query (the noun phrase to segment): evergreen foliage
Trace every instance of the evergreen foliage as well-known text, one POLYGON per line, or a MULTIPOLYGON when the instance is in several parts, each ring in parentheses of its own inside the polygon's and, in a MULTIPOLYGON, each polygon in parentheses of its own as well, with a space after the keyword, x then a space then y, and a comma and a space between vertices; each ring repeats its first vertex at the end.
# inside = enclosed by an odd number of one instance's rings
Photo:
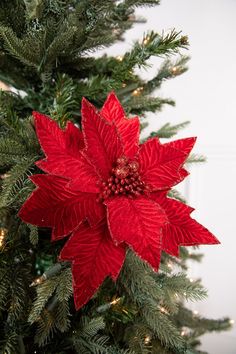
MULTIPOLYGON (((86 353, 101 354, 133 354, 178 353, 195 354, 200 353, 196 348, 199 343, 199 336, 208 331, 230 329, 230 319, 208 320, 196 315, 184 306, 186 300, 200 300, 206 296, 206 292, 198 281, 191 281, 185 274, 187 259, 200 260, 201 256, 182 247, 179 260, 163 253, 160 271, 157 275, 151 268, 129 251, 125 263, 116 285, 108 278, 94 298, 78 312, 74 310, 70 264, 57 262, 57 257, 64 242, 50 243, 50 230, 23 224, 17 215, 19 208, 34 188, 28 177, 36 173, 42 173, 35 165, 35 161, 42 157, 35 133, 31 114, 33 109, 49 115, 63 127, 69 119, 80 125, 80 103, 83 95, 100 108, 109 91, 115 90, 128 114, 145 116, 146 111, 157 112, 165 105, 175 105, 173 100, 156 96, 157 91, 167 79, 171 79, 185 72, 188 57, 179 55, 180 50, 188 47, 188 38, 175 31, 162 34, 152 32, 148 33, 121 57, 104 56, 95 59, 91 54, 99 48, 108 46, 123 38, 123 33, 137 22, 134 12, 137 7, 158 5, 160 0, 119 1, 105 0, 2 0, 0 6, 0 80, 12 87, 8 91, 0 92, 0 230, 4 237, 0 247, 0 353, 15 354, 35 353, 46 354, 86 353), (137 75, 136 69, 148 66, 146 61, 153 56, 161 57, 163 62, 152 80, 146 81, 137 75)), ((185 122, 175 125, 167 123, 149 135, 169 139, 189 123, 185 122)), ((187 163, 202 162, 204 157, 192 155, 187 163)), ((178 191, 172 190, 170 197, 183 200, 178 191)), ((142 120, 143 128, 148 121, 142 120)))

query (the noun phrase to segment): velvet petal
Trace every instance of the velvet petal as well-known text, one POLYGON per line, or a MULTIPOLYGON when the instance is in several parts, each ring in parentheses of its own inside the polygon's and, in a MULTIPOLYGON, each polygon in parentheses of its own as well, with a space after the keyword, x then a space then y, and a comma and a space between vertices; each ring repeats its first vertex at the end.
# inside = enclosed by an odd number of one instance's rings
POLYGON ((64 237, 74 230, 83 220, 87 218, 91 224, 97 224, 104 216, 105 210, 104 206, 96 201, 96 195, 92 193, 85 193, 78 191, 74 191, 67 188, 68 180, 62 177, 51 175, 34 175, 30 179, 38 186, 24 204, 20 210, 19 215, 23 221, 42 227, 53 227, 52 238, 54 240, 64 237))
POLYGON ((76 308, 79 309, 90 300, 107 276, 111 276, 114 281, 119 274, 125 258, 125 248, 123 245, 115 246, 108 231, 106 224, 102 223, 92 228, 87 224, 83 222, 73 234, 62 250, 60 257, 61 260, 73 260, 72 270, 73 278, 74 297, 76 308))
POLYGON ((133 248, 133 249, 141 258, 145 260, 156 270, 158 269, 160 261, 162 237, 162 233, 161 229, 167 220, 165 213, 157 203, 144 197, 141 196, 134 199, 130 199, 125 197, 116 197, 105 202, 107 206, 107 214, 108 224, 112 237, 117 244, 124 242, 133 248))
POLYGON ((66 130, 64 131, 60 129, 56 122, 46 116, 36 112, 34 112, 35 122, 37 135, 42 148, 46 155, 46 159, 41 160, 36 163, 38 167, 39 167, 46 172, 70 178, 70 187, 81 191, 88 192, 98 193, 99 189, 98 185, 101 181, 92 164, 82 155, 81 150, 84 144, 81 131, 70 122, 68 122, 66 130))
POLYGON ((161 206, 165 211, 168 218, 168 222, 163 228, 163 233, 162 246, 163 250, 170 254, 174 256, 178 256, 179 252, 179 246, 191 246, 205 244, 218 244, 219 242, 215 236, 207 229, 196 221, 197 220, 192 219, 190 215, 194 209, 176 200, 166 197, 166 193, 160 193, 156 192, 151 194, 152 198, 161 205, 161 206))
POLYGON ((163 190, 168 189, 174 185, 178 184, 186 175, 186 171, 182 167, 187 157, 186 153, 182 151, 167 145, 162 145, 157 138, 153 138, 155 139, 150 139, 140 146, 139 158, 140 160, 140 174, 143 180, 153 191, 158 190, 163 190))
POLYGON ((119 134, 121 138, 122 143, 124 147, 124 154, 131 159, 134 158, 138 151, 139 138, 140 128, 139 118, 137 117, 128 119, 126 116, 122 106, 119 101, 116 95, 113 92, 109 94, 107 99, 104 104, 100 112, 101 116, 111 123, 114 122, 117 128, 119 134))
POLYGON ((94 106, 85 99, 83 99, 82 104, 82 122, 85 144, 85 152, 89 159, 96 167, 103 179, 106 180, 109 176, 111 172, 113 165, 116 161, 118 157, 122 156, 124 152, 123 146, 118 132, 114 123, 109 123, 103 118, 99 114, 95 109, 94 106))

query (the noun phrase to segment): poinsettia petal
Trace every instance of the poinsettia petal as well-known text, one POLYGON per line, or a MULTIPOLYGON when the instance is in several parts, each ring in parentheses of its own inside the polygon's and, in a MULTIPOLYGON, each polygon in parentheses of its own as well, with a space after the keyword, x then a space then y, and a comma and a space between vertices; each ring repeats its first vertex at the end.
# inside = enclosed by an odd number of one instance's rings
POLYGON ((52 155, 46 159, 41 160, 35 163, 37 166, 46 172, 65 177, 70 178, 67 182, 69 187, 75 190, 79 190, 82 192, 95 193, 99 193, 100 190, 101 180, 95 170, 85 155, 84 157, 82 151, 78 157, 74 158, 68 155, 66 151, 60 150, 60 154, 59 152, 58 155, 52 155))
POLYGON ((128 157, 132 159, 137 154, 138 150, 139 139, 140 127, 139 118, 137 117, 132 118, 128 119, 125 114, 123 108, 114 92, 111 92, 108 96, 100 112, 101 116, 109 122, 115 122, 115 124, 119 133, 122 143, 124 147, 124 154, 128 157))
POLYGON ((104 216, 105 210, 104 206, 96 201, 96 195, 92 193, 85 193, 78 191, 74 191, 67 188, 68 180, 62 177, 51 175, 35 175, 30 178, 38 187, 32 193, 20 210, 19 215, 24 222, 43 227, 53 227, 52 238, 54 240, 64 237, 74 230, 86 217, 92 225, 101 220, 104 216))
POLYGON ((165 213, 161 207, 156 202, 140 196, 134 199, 130 199, 126 197, 117 197, 105 201, 107 208, 107 214, 108 224, 113 240, 118 243, 124 242, 131 246, 136 253, 143 259, 150 263, 151 266, 156 270, 158 269, 160 261, 161 249, 161 238, 162 236, 161 229, 167 220, 165 213))
POLYGON ((73 234, 64 247, 60 255, 60 259, 65 260, 73 260, 72 270, 73 278, 73 283, 75 304, 77 309, 81 308, 85 304, 90 300, 107 276, 111 276, 114 281, 118 276, 125 259, 125 248, 123 245, 115 246, 111 238, 106 224, 102 223, 92 228, 87 224, 83 222, 73 234))
POLYGON ((122 156, 124 154, 124 150, 118 133, 116 127, 114 123, 109 123, 99 115, 94 106, 87 101, 87 100, 83 98, 82 105, 82 123, 85 143, 86 149, 86 154, 91 162, 96 166, 102 177, 106 180, 109 176, 113 165, 116 161, 118 157, 122 156))
POLYGON ((86 192, 91 192, 98 193, 99 189, 98 184, 100 183, 100 179, 94 168, 88 160, 82 155, 81 148, 84 147, 84 143, 81 131, 70 122, 68 123, 65 131, 59 128, 56 122, 46 116, 36 112, 34 112, 35 122, 37 135, 42 148, 46 155, 46 159, 41 160, 36 163, 43 171, 71 178, 70 187, 86 192))
POLYGON ((58 124, 50 118, 50 117, 35 111, 33 113, 35 126, 38 139, 41 146, 46 155, 52 153, 57 153, 58 150, 58 146, 63 147, 61 146, 65 146, 65 134, 63 130, 59 128, 58 124))
POLYGON ((168 222, 163 228, 163 250, 170 254, 174 256, 179 256, 179 246, 190 246, 204 244, 218 244, 220 243, 217 239, 212 233, 199 223, 195 220, 191 218, 190 214, 194 209, 176 200, 166 197, 166 193, 160 193, 156 192, 151 194, 151 196, 154 200, 158 202, 165 211, 168 218, 168 222))
POLYGON ((164 146, 168 146, 178 150, 180 150, 186 154, 186 159, 187 157, 193 148, 196 142, 197 138, 195 137, 189 137, 191 138, 187 138, 175 140, 167 143, 163 144, 164 146))
POLYGON ((110 123, 114 121, 116 124, 121 122, 125 117, 125 113, 123 108, 117 97, 114 92, 111 92, 108 96, 100 112, 101 116, 106 119, 110 123))
POLYGON ((36 130, 37 135, 41 146, 46 155, 57 153, 59 148, 67 149, 71 155, 76 156, 79 151, 84 147, 83 134, 72 122, 68 122, 66 126, 65 130, 61 129, 55 121, 48 116, 45 115, 38 112, 33 112, 34 119, 36 130))
POLYGON ((187 157, 186 153, 176 149, 170 146, 161 144, 157 138, 153 138, 155 139, 150 139, 140 146, 139 156, 140 162, 140 175, 142 176, 142 180, 153 190, 157 190, 168 189, 183 180, 184 177, 186 177, 186 171, 181 168, 187 157))
POLYGON ((78 151, 82 150, 85 147, 84 142, 83 134, 81 130, 77 127, 70 121, 68 121, 64 132, 65 136, 65 140, 66 146, 69 151, 76 156, 78 151))
POLYGON ((127 119, 123 120, 117 127, 122 143, 124 147, 124 153, 128 158, 133 159, 138 152, 139 150, 139 140, 140 126, 139 119, 140 118, 136 117, 135 118, 127 119))

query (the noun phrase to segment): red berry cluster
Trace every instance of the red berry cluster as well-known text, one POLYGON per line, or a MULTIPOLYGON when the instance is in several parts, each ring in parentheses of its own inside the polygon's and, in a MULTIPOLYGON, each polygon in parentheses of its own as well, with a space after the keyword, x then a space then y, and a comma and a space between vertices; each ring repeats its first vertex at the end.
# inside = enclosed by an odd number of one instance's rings
POLYGON ((118 195, 126 195, 130 197, 137 196, 144 193, 146 189, 145 183, 142 181, 138 171, 139 169, 139 165, 137 161, 129 161, 125 156, 121 156, 123 157, 118 158, 115 166, 112 170, 112 175, 108 178, 107 182, 103 182, 102 187, 102 191, 99 195, 99 201, 103 201, 111 196, 118 195))

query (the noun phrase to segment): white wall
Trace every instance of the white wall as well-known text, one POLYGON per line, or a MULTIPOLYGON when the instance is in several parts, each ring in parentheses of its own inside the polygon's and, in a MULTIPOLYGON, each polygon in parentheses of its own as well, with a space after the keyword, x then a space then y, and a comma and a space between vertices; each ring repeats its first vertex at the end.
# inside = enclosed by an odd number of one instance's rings
MULTIPOLYGON (((195 150, 207 155, 208 163, 194 168, 189 179, 189 203, 198 210, 193 214, 197 219, 211 230, 223 243, 219 246, 205 246, 199 249, 205 253, 204 261, 199 265, 192 265, 190 272, 193 277, 202 277, 204 285, 209 289, 209 298, 205 301, 193 305, 200 313, 215 318, 226 316, 236 319, 236 281, 235 277, 236 261, 236 217, 235 213, 236 193, 236 139, 235 135, 236 117, 236 0, 162 0, 161 6, 149 9, 138 10, 137 14, 145 16, 148 20, 147 24, 137 26, 128 33, 126 42, 109 49, 110 54, 118 54, 128 48, 133 39, 141 38, 143 32, 150 28, 159 31, 163 29, 169 30, 174 27, 188 35, 191 44, 189 52, 191 56, 190 69, 186 74, 165 83, 161 91, 161 96, 174 98, 177 104, 176 108, 166 107, 163 112, 156 115, 151 115, 151 131, 166 122, 180 122, 186 120, 191 120, 191 127, 183 131, 180 136, 198 135, 198 142, 195 150)), ((220 335, 212 334, 205 336, 202 347, 211 354, 236 354, 236 332, 235 328, 231 331, 220 335)), ((155 74, 159 60, 152 60, 154 65, 150 73, 144 73, 144 76, 155 74)))

